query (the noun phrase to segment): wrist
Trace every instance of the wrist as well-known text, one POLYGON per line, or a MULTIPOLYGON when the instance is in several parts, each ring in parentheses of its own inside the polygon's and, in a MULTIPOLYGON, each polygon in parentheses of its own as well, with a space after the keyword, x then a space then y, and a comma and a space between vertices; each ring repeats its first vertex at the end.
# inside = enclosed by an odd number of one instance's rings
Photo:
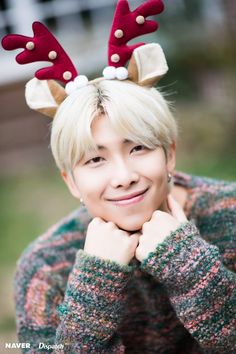
MULTIPOLYGON (((141 269, 161 279, 164 275, 163 276, 162 272, 169 267, 171 263, 177 256, 189 243, 194 235, 198 234, 198 231, 195 225, 188 221, 186 221, 179 226, 175 231, 171 231, 162 242, 157 245, 154 251, 149 253, 145 259, 141 263, 141 269)), ((187 261, 187 258, 184 260, 187 261)))
POLYGON ((122 277, 127 278, 125 277, 130 277, 134 269, 134 265, 124 265, 120 264, 117 262, 109 259, 105 259, 101 257, 96 255, 92 255, 83 250, 79 250, 77 253, 76 259, 76 263, 75 267, 83 270, 87 272, 89 272, 93 269, 98 271, 98 277, 102 279, 103 279, 103 273, 105 273, 109 276, 110 280, 112 276, 108 273, 111 272, 116 277, 117 274, 122 277))

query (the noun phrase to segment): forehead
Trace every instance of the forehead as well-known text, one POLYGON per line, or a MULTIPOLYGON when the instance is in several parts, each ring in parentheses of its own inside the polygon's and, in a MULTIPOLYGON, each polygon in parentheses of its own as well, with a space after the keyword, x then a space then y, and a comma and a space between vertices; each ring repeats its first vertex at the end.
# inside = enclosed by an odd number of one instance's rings
POLYGON ((110 120, 107 116, 103 115, 102 115, 95 118, 92 124, 91 130, 94 141, 97 146, 115 145, 118 144, 130 142, 126 139, 114 129, 110 120))

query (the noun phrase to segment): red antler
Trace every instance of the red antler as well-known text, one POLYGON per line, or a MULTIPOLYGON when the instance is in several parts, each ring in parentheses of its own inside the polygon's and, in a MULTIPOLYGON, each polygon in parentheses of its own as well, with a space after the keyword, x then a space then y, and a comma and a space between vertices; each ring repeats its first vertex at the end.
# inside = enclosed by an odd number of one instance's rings
POLYGON ((118 2, 114 17, 110 35, 109 39, 108 52, 108 61, 110 66, 120 67, 125 65, 132 55, 134 49, 146 43, 140 43, 129 46, 127 44, 128 41, 141 35, 153 32, 158 29, 158 22, 151 20, 146 20, 146 17, 153 15, 158 14, 162 12, 164 8, 164 3, 160 0, 149 0, 147 1, 132 12, 130 11, 128 1, 126 0, 118 0, 118 2))
POLYGON ((49 61, 54 65, 38 70, 35 74, 36 78, 41 80, 54 79, 66 83, 74 79, 78 74, 72 62, 57 40, 43 24, 39 22, 34 22, 32 26, 34 34, 34 37, 29 37, 21 35, 15 34, 8 35, 3 38, 2 43, 3 48, 7 50, 12 50, 20 48, 25 48, 24 51, 16 56, 16 61, 20 64, 25 64, 40 61, 49 61))

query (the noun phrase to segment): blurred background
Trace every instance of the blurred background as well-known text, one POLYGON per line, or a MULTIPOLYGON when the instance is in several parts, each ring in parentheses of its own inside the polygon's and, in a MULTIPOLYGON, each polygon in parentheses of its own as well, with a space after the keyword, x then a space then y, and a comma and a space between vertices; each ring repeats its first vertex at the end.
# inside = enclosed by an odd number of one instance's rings
MULTIPOLYGON (((158 31, 141 39, 147 42, 158 41, 164 49, 170 69, 159 85, 175 107, 175 115, 180 128, 177 169, 190 173, 235 181, 236 175, 235 153, 236 149, 236 43, 236 2, 231 0, 165 0, 165 12, 157 17, 160 27, 158 31)), ((24 86, 26 82, 42 64, 32 64, 20 66, 13 60, 17 52, 5 52, 1 47, 0 52, 0 218, 1 225, 0 244, 0 280, 0 329, 1 353, 5 353, 2 343, 16 340, 12 291, 12 283, 16 262, 26 245, 63 216, 78 206, 78 202, 71 197, 64 184, 51 156, 49 144, 50 128, 50 120, 41 115, 29 110, 24 101, 24 86)), ((0 37, 10 32, 32 36, 31 23, 37 19, 46 24, 58 39, 77 67, 80 74, 84 74, 91 78, 101 75, 102 70, 107 64, 107 43, 116 0, 0 0, 0 37)), ((129 0, 132 10, 144 1, 129 0)))

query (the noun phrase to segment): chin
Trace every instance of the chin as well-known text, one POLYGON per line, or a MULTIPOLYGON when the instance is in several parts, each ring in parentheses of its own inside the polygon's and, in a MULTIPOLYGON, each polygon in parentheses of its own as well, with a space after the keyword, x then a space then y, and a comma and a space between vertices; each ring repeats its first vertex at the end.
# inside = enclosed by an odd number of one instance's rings
POLYGON ((125 231, 132 232, 140 231, 141 230, 143 225, 145 222, 150 220, 150 217, 146 218, 143 219, 141 221, 140 218, 137 220, 132 220, 128 218, 122 222, 115 222, 117 226, 121 229, 125 231))
POLYGON ((138 226, 134 227, 136 226, 131 226, 129 227, 121 225, 116 225, 118 226, 120 230, 126 231, 130 233, 140 232, 142 228, 142 225, 138 226))

